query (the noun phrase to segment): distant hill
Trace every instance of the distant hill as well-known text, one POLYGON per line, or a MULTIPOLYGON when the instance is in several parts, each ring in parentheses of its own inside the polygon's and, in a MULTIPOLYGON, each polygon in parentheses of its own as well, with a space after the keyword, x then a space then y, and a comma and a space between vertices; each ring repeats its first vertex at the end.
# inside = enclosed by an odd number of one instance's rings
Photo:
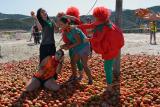
POLYGON ((0 27, 1 31, 3 28, 4 30, 7 29, 12 29, 19 30, 20 29, 25 30, 29 30, 31 28, 31 24, 28 24, 27 22, 19 20, 13 19, 3 19, 5 20, 0 20, 0 27))
POLYGON ((160 12, 160 6, 155 6, 153 7, 148 8, 152 10, 155 12, 160 12))
POLYGON ((17 14, 6 14, 0 13, 0 19, 19 19, 28 18, 29 16, 17 14))
MULTIPOLYGON (((32 26, 34 21, 33 20, 30 16, 23 15, 17 14, 4 14, 0 13, 0 29, 15 29, 30 30, 31 26, 32 26)), ((123 10, 123 22, 122 27, 123 29, 127 29, 138 28, 140 24, 148 23, 148 21, 137 18, 134 14, 134 10, 129 10, 130 9, 126 10, 123 10)), ((89 15, 88 16, 84 15, 80 17, 83 22, 87 22, 87 18, 89 17, 90 19, 94 20, 93 16, 89 15)), ((160 6, 153 6, 155 7, 150 7, 149 9, 155 12, 160 12, 160 6)), ((112 12, 112 14, 110 18, 114 23, 115 21, 115 12, 112 12)), ((160 21, 158 21, 158 24, 157 22, 159 29, 160 27, 160 23, 159 23, 160 21)), ((54 18, 55 20, 55 17, 54 18)))

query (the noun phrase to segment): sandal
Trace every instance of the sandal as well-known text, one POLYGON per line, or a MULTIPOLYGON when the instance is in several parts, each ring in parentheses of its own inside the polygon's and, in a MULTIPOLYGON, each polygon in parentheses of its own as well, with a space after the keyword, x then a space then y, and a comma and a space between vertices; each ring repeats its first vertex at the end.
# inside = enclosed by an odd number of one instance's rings
POLYGON ((68 80, 68 82, 77 80, 77 76, 73 76, 73 74, 68 80))
POLYGON ((88 83, 88 85, 92 85, 93 84, 93 80, 89 80, 88 83))

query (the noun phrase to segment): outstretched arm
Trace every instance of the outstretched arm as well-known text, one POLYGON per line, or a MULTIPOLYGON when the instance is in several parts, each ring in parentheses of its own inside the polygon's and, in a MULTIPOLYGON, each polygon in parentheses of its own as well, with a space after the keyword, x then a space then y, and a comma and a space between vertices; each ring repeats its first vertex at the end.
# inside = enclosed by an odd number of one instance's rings
POLYGON ((38 31, 42 31, 42 27, 37 18, 34 12, 32 10, 31 15, 35 22, 38 28, 38 31))
POLYGON ((94 29, 95 28, 95 24, 93 23, 89 24, 83 24, 76 26, 79 28, 90 29, 94 29))
POLYGON ((65 16, 71 20, 72 20, 76 22, 81 23, 80 19, 74 16, 67 15, 63 15, 65 16))
POLYGON ((60 62, 57 67, 56 72, 58 74, 60 74, 63 66, 64 57, 62 57, 62 60, 61 58, 60 62))
POLYGON ((74 37, 76 41, 77 42, 72 44, 68 45, 70 44, 62 45, 61 48, 62 49, 68 50, 75 47, 81 43, 80 35, 78 34, 76 35, 74 35, 74 37))

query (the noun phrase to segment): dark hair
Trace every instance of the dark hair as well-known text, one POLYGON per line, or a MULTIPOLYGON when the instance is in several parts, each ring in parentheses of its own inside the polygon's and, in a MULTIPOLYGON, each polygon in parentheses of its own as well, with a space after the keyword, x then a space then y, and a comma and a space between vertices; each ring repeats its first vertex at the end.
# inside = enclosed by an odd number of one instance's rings
MULTIPOLYGON (((37 18, 40 23, 42 26, 43 28, 46 22, 42 19, 41 12, 43 9, 44 8, 39 8, 37 11, 37 18)), ((47 20, 50 20, 48 16, 47 14, 47 20)))
POLYGON ((64 17, 59 18, 61 19, 59 20, 65 24, 69 23, 70 22, 68 18, 63 16, 64 17))
POLYGON ((59 57, 63 57, 64 55, 64 51, 61 49, 58 50, 58 52, 57 50, 55 54, 60 54, 61 56, 59 57))
POLYGON ((62 56, 64 56, 64 52, 61 48, 60 51, 62 54, 62 56))
POLYGON ((71 20, 70 23, 70 25, 79 25, 79 23, 75 22, 77 21, 71 20))

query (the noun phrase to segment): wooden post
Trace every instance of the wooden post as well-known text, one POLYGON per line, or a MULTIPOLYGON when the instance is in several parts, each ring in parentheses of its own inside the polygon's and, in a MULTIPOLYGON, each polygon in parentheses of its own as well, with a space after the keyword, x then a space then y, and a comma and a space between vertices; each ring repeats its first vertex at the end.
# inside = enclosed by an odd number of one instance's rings
MULTIPOLYGON (((115 24, 119 27, 121 28, 122 22, 122 8, 123 0, 116 0, 116 7, 115 20, 115 24)), ((115 62, 113 66, 113 70, 115 74, 119 77, 120 73, 120 64, 121 54, 121 50, 117 58, 115 58, 115 62)))

